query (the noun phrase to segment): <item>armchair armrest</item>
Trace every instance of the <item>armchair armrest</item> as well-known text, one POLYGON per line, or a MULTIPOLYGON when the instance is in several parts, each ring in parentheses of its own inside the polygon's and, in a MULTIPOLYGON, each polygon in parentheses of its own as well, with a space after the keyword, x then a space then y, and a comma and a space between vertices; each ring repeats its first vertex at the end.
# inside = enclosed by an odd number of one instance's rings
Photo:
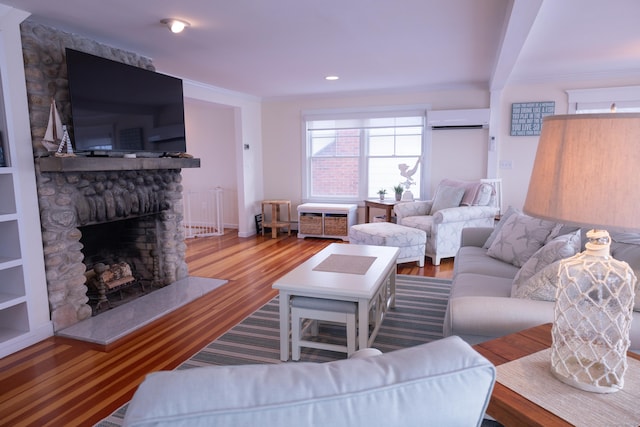
POLYGON ((430 212, 432 204, 432 200, 428 201, 422 201, 406 202, 400 203, 394 206, 394 211, 396 215, 399 223, 402 218, 413 216, 419 216, 428 215, 430 212))

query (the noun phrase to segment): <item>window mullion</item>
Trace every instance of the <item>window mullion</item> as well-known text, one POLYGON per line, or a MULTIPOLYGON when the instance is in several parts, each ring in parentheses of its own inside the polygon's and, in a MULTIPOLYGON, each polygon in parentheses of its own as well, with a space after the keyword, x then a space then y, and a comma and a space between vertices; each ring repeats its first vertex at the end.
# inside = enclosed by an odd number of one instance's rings
POLYGON ((359 179, 359 194, 361 199, 366 199, 369 191, 368 187, 369 165, 368 159, 369 157, 369 133, 368 129, 364 128, 361 131, 360 158, 361 173, 359 179))

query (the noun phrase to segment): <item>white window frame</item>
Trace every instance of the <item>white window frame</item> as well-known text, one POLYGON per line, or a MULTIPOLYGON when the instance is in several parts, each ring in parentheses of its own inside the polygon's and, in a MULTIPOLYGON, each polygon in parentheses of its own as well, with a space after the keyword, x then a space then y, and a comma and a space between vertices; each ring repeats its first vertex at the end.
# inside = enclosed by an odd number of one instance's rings
MULTIPOLYGON (((362 205, 364 199, 368 198, 366 191, 366 185, 359 185, 359 195, 355 198, 337 198, 311 197, 310 166, 310 148, 307 136, 307 122, 315 120, 335 120, 412 116, 424 116, 423 127, 422 153, 421 160, 422 164, 420 177, 414 177, 421 182, 421 191, 425 193, 425 176, 429 162, 430 144, 430 133, 427 124, 427 115, 430 105, 421 104, 416 105, 358 108, 310 110, 302 111, 301 138, 303 147, 301 151, 302 191, 302 203, 313 202, 342 203, 356 203, 362 205)), ((362 141, 360 156, 361 167, 359 180, 362 184, 368 182, 368 159, 366 141, 362 141)), ((420 196, 414 194, 415 197, 422 197, 422 193, 420 196)), ((393 193, 387 195, 393 198, 393 193)))
POLYGON ((574 114, 583 112, 605 112, 610 111, 612 103, 616 105, 616 111, 640 111, 640 86, 627 86, 623 87, 599 88, 590 89, 568 90, 566 92, 568 96, 568 114, 574 114))

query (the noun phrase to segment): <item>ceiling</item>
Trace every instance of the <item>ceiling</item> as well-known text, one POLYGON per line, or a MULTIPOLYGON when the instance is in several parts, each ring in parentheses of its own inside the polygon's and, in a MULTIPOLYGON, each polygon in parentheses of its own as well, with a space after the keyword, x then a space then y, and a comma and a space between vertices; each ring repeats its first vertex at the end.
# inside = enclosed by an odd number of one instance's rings
POLYGON ((85 0, 0 0, 4 4, 32 13, 30 19, 152 58, 158 71, 233 91, 265 98, 390 91, 431 90, 474 87, 499 90, 510 82, 587 79, 591 78, 640 76, 640 33, 637 22, 640 11, 640 0, 330 0, 319 1, 297 0, 105 0, 89 2, 85 0), (176 36, 159 22, 170 17, 185 19, 192 26, 176 36), (341 77, 332 83, 323 80, 330 73, 341 77))

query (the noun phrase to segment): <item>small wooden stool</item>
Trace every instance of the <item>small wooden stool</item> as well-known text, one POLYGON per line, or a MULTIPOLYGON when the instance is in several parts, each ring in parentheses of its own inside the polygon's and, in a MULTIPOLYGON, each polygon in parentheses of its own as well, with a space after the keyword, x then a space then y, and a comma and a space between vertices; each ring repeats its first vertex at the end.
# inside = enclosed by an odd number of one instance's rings
POLYGON ((264 231, 265 227, 271 227, 272 238, 277 238, 278 228, 282 228, 287 227, 289 237, 291 234, 291 202, 288 200, 264 200, 262 203, 262 219, 263 217, 262 235, 264 236, 265 232, 264 231), (280 205, 287 205, 288 218, 286 222, 280 220, 280 205), (271 223, 265 223, 265 205, 271 205, 271 223))
POLYGON ((357 334, 356 323, 357 304, 353 302, 310 297, 295 296, 291 300, 291 319, 292 331, 291 335, 292 345, 292 360, 296 361, 300 359, 300 351, 301 347, 307 347, 347 353, 348 357, 356 351, 357 334), (342 345, 305 340, 302 339, 305 328, 301 327, 304 319, 308 319, 312 321, 312 335, 318 335, 318 329, 317 321, 335 322, 345 324, 346 328, 346 336, 347 342, 346 346, 342 345))

